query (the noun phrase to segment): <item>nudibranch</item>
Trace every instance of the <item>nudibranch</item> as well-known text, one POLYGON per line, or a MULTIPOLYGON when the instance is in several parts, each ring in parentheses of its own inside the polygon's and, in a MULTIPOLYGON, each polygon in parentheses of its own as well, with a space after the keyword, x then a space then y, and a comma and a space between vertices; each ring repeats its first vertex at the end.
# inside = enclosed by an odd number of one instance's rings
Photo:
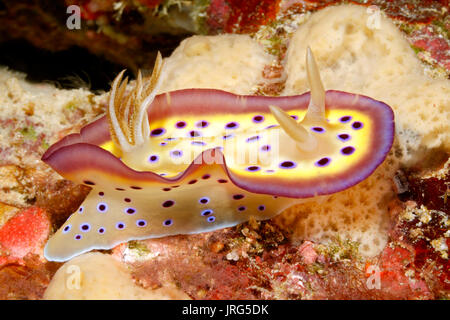
POLYGON ((300 95, 280 97, 256 96, 242 96, 214 89, 185 89, 157 95, 164 72, 162 58, 158 56, 152 75, 144 79, 139 73, 134 89, 130 91, 121 72, 113 82, 106 115, 82 128, 79 134, 68 135, 48 149, 41 159, 66 179, 91 187, 90 193, 79 208, 49 240, 44 251, 47 260, 64 261, 91 249, 109 249, 122 242, 180 234, 200 233, 236 225, 252 218, 259 220, 271 218, 305 198, 331 194, 348 188, 367 178, 384 160, 392 145, 394 136, 394 116, 390 107, 384 103, 361 95, 331 90, 325 91, 312 52, 308 49, 306 56, 306 69, 311 92, 300 95))

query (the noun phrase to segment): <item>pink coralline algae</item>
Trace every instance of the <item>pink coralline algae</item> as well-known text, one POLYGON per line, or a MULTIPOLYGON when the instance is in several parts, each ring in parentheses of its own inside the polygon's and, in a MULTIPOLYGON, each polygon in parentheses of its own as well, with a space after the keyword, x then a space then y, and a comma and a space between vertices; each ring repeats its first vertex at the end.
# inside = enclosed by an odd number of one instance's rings
POLYGON ((50 229, 50 223, 45 212, 39 208, 33 207, 28 209, 24 210, 13 217, 0 229, 0 267, 9 263, 17 263, 21 264, 23 262, 23 258, 29 254, 35 254, 42 258, 43 246, 48 237, 50 229))
MULTIPOLYGON (((433 26, 426 26, 421 29, 414 32, 408 36, 408 38, 418 53, 419 58, 426 59, 424 56, 424 52, 428 52, 433 60, 439 65, 445 69, 445 70, 450 71, 450 44, 449 40, 444 37, 440 36, 433 26)), ((445 28, 449 31, 450 25, 446 25, 445 28)))

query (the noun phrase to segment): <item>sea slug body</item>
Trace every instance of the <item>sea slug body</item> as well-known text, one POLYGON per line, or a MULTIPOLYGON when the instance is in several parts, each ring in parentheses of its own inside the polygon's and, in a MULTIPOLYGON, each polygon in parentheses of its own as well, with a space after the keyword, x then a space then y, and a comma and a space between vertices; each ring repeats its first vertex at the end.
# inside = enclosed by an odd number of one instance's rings
POLYGON ((241 96, 214 89, 186 89, 156 95, 163 72, 162 58, 158 57, 152 76, 143 80, 139 73, 134 91, 126 93, 127 80, 122 81, 123 71, 112 84, 107 115, 85 126, 80 133, 67 136, 47 150, 42 159, 65 178, 93 188, 82 205, 48 241, 44 253, 48 260, 63 261, 93 249, 109 249, 122 242, 180 234, 199 233, 236 225, 253 217, 259 220, 271 218, 305 198, 330 194, 346 189, 365 179, 382 163, 392 146, 394 135, 394 117, 390 106, 367 97, 339 91, 324 90, 312 53, 308 49, 306 62, 311 93, 285 97, 241 96))

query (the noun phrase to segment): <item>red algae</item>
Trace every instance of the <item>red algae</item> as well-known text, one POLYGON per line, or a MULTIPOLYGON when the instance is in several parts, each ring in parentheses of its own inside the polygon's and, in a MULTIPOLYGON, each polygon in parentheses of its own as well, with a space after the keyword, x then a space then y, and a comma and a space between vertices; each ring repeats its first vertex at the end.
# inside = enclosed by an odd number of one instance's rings
POLYGON ((9 261, 19 261, 27 255, 30 254, 36 254, 42 257, 42 249, 44 244, 48 237, 50 230, 50 224, 44 210, 34 207, 20 212, 10 219, 0 230, 0 265, 1 265, 9 261))
POLYGON ((115 249, 115 254, 130 265, 137 283, 146 287, 156 288, 164 283, 176 283, 178 287, 195 299, 385 299, 428 298, 432 297, 424 281, 408 280, 404 273, 403 258, 412 259, 413 255, 409 252, 386 250, 378 262, 374 260, 373 264, 381 266, 381 288, 372 288, 367 285, 367 276, 362 259, 358 256, 357 249, 351 242, 341 241, 328 245, 321 245, 306 241, 299 245, 287 242, 284 233, 269 222, 251 222, 240 227, 232 228, 202 235, 170 237, 166 239, 156 239, 139 242, 132 245, 122 245, 115 249), (394 282, 407 280, 404 286, 397 287, 394 282), (219 252, 212 250, 217 244, 221 243, 219 252))
POLYGON ((384 251, 382 252, 379 264, 380 266, 380 287, 384 291, 390 294, 397 299, 429 299, 434 298, 424 280, 417 278, 416 274, 411 268, 411 264, 413 261, 414 253, 402 247, 391 244, 392 245, 386 247, 384 251), (410 277, 406 276, 411 273, 410 277))
POLYGON ((85 20, 95 20, 107 12, 112 10, 114 1, 105 1, 77 0, 65 0, 67 6, 76 5, 80 7, 81 18, 85 20))
POLYGON ((208 15, 207 24, 211 32, 215 33, 219 32, 238 33, 249 33, 257 31, 260 26, 265 25, 275 20, 277 14, 280 8, 280 4, 281 0, 272 1, 268 0, 261 1, 255 0, 246 1, 232 0, 225 1, 221 0, 212 0, 208 8, 207 13, 208 15))
POLYGON ((300 6, 307 10, 318 10, 331 5, 335 5, 343 3, 349 3, 367 6, 374 5, 378 6, 381 9, 391 18, 411 23, 429 23, 434 20, 442 18, 446 13, 445 9, 448 8, 448 0, 398 0, 394 1, 376 0, 353 0, 348 1, 338 0, 305 0, 295 5, 300 6))
POLYGON ((2 284, 0 287, 0 300, 31 300, 42 299, 45 291, 50 282, 51 279, 59 267, 60 263, 55 263, 49 262, 45 263, 36 255, 27 255, 21 264, 15 263, 11 263, 0 266, 0 283, 2 284))
MULTIPOLYGON (((408 35, 408 39, 412 44, 413 48, 417 53, 418 57, 422 60, 431 64, 440 66, 450 73, 450 43, 448 37, 447 38, 440 36, 443 32, 443 30, 438 30, 436 26, 432 25, 427 25, 416 31, 415 31, 408 35), (424 52, 429 52, 432 61, 429 61, 428 57, 424 55, 424 52)), ((446 25, 444 29, 450 30, 450 25, 446 25)))
POLYGON ((396 243, 408 249, 410 255, 407 260, 410 273, 420 274, 435 298, 448 298, 450 290, 450 264, 448 254, 448 249, 450 245, 449 230, 449 219, 450 212, 447 198, 450 181, 448 168, 444 166, 439 175, 423 176, 419 174, 407 174, 408 191, 401 195, 402 200, 408 200, 404 206, 404 210, 396 216, 396 222, 391 231, 391 235, 396 243))
POLYGON ((227 0, 231 8, 231 13, 225 29, 226 32, 236 32, 236 26, 239 33, 247 33, 256 31, 259 26, 267 24, 275 19, 277 12, 278 12, 280 0, 272 1, 274 0, 251 0, 243 2, 239 0, 227 0))
POLYGON ((49 283, 59 264, 46 262, 43 258, 43 247, 48 237, 50 230, 50 223, 44 210, 35 207, 31 207, 20 212, 6 222, 0 230, 0 299, 41 299, 45 290, 49 283))
POLYGON ((142 4, 151 9, 155 8, 163 2, 163 0, 138 0, 138 2, 142 4))

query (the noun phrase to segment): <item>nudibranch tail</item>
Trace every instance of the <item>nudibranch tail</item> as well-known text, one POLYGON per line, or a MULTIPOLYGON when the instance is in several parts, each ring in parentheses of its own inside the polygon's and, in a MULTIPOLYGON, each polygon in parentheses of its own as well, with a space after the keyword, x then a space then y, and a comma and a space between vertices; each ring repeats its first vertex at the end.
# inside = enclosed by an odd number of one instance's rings
POLYGON ((161 81, 161 74, 163 63, 162 58, 160 53, 158 53, 154 68, 151 76, 143 79, 140 70, 138 74, 135 87, 130 93, 126 94, 126 88, 128 84, 128 78, 122 81, 125 70, 122 71, 115 79, 113 83, 110 95, 109 104, 107 115, 109 121, 112 140, 123 152, 130 152, 136 147, 141 145, 149 139, 150 132, 147 114, 147 108, 153 101, 159 88, 161 81))
POLYGON ((319 70, 313 54, 309 46, 306 54, 306 66, 308 82, 310 86, 311 94, 310 102, 309 104, 307 113, 305 117, 301 122, 305 122, 316 123, 325 122, 325 92, 323 84, 321 79, 319 70))

